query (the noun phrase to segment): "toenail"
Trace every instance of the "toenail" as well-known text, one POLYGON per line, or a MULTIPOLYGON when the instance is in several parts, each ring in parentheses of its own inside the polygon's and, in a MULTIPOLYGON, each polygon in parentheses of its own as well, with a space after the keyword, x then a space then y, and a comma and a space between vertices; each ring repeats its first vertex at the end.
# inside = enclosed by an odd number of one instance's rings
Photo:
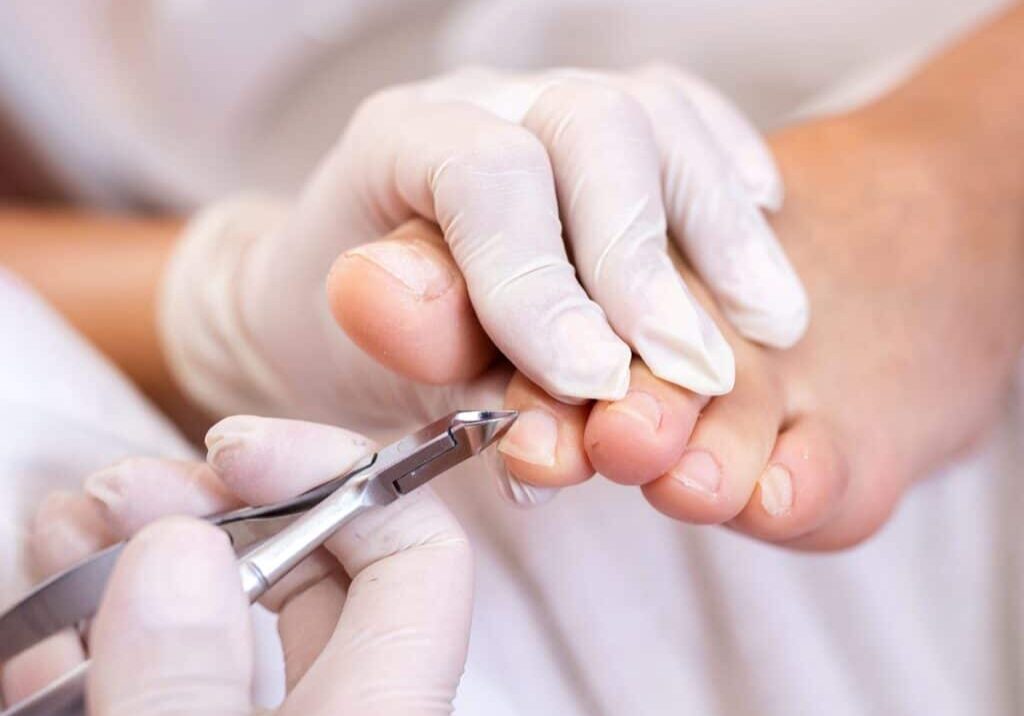
POLYGON ((761 501, 762 506, 767 513, 773 517, 787 514, 791 509, 793 502, 793 488, 790 472, 780 464, 773 464, 764 471, 758 481, 760 489, 761 501))
POLYGON ((658 399, 646 392, 630 390, 624 398, 609 404, 607 410, 627 416, 653 431, 657 431, 661 424, 663 412, 662 405, 658 399))
POLYGON ((500 442, 498 448, 503 454, 514 459, 540 466, 551 467, 555 465, 558 434, 558 426, 556 418, 550 413, 541 409, 532 409, 519 412, 519 417, 500 442))
POLYGON ((672 477, 688 488, 697 492, 708 495, 714 495, 718 492, 721 481, 721 472, 717 462, 711 454, 703 450, 694 450, 685 452, 680 462, 670 473, 672 477))
POLYGON ((449 268, 439 261, 433 260, 408 242, 384 240, 365 244, 346 253, 346 257, 358 256, 374 264, 392 276, 419 298, 432 299, 444 294, 454 282, 454 276, 449 268))

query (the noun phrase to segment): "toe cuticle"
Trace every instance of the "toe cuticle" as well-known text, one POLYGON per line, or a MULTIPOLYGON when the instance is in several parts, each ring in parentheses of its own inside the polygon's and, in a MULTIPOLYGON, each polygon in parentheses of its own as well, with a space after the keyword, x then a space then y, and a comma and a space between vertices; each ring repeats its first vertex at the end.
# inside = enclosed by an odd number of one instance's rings
POLYGON ((715 458, 708 452, 704 450, 688 450, 683 456, 677 466, 670 471, 670 475, 688 489, 706 496, 714 496, 718 494, 721 483, 721 470, 715 458))
POLYGON ((660 428, 663 415, 663 408, 661 402, 655 397, 647 392, 630 390, 624 398, 609 404, 606 410, 629 417, 654 433, 660 428))
POLYGON ((553 467, 556 463, 556 458, 558 435, 558 424, 556 419, 551 413, 541 409, 531 409, 519 412, 519 417, 499 443, 498 450, 507 457, 524 462, 545 467, 553 467))
POLYGON ((350 257, 359 257, 374 264, 398 281, 412 294, 422 299, 434 299, 445 293, 454 284, 454 277, 449 269, 443 264, 427 256, 411 243, 391 240, 384 240, 369 243, 351 250, 345 256, 350 257))

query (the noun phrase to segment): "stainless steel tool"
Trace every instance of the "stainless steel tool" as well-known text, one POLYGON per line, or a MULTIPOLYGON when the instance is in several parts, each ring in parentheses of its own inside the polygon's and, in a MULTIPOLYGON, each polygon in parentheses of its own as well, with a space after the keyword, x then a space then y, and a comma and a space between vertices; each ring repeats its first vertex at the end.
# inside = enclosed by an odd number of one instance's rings
MULTIPOLYGON (((363 465, 293 499, 270 505, 240 509, 205 518, 229 533, 236 551, 243 588, 251 603, 345 524, 366 510, 389 504, 486 448, 507 430, 518 415, 513 411, 458 411, 440 419, 373 454, 363 465)), ((0 663, 7 660, 47 637, 69 627, 80 627, 95 614, 112 570, 124 543, 117 544, 49 579, 0 616, 0 663)), ((88 666, 87 661, 29 699, 4 712, 0 716, 67 716, 84 713, 83 683, 88 666)))

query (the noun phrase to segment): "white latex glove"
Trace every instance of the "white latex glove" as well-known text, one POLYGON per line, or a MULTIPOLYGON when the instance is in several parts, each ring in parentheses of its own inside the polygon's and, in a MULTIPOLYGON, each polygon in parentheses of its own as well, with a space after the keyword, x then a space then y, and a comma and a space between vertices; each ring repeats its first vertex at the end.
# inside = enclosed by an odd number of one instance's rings
POLYGON ((336 256, 352 248, 425 296, 443 279, 415 254, 392 243, 369 244, 414 215, 437 222, 465 279, 474 308, 490 339, 514 366, 552 395, 570 401, 620 398, 626 393, 632 348, 657 376, 707 396, 729 392, 734 380, 733 355, 718 330, 692 298, 667 256, 667 229, 716 295, 726 315, 746 337, 774 346, 788 346, 802 335, 808 318, 805 293, 759 209, 779 206, 783 190, 771 155, 755 130, 719 95, 692 77, 668 68, 648 68, 628 75, 562 70, 526 76, 471 71, 383 92, 367 100, 293 208, 244 198, 212 209, 194 221, 171 266, 163 300, 163 333, 172 368, 191 396, 216 413, 261 411, 392 430, 458 407, 499 404, 504 376, 493 374, 445 388, 416 385, 368 359, 333 322, 324 297, 324 278, 336 256))
MULTIPOLYGON (((434 495, 424 488, 392 505, 356 518, 268 593, 262 603, 279 612, 278 626, 285 653, 288 693, 279 714, 449 714, 466 656, 472 597, 472 558, 466 538, 455 520, 434 495)), ((140 531, 119 560, 90 633, 91 668, 87 696, 91 716, 167 714, 249 714, 253 671, 252 639, 248 610, 230 545, 223 532, 195 519, 170 516, 140 531)), ((162 514, 210 512, 242 502, 257 504, 292 496, 353 466, 372 449, 364 438, 342 429, 307 423, 240 416, 224 420, 208 433, 209 465, 165 460, 128 460, 88 477, 84 494, 54 496, 44 504, 35 527, 34 548, 43 572, 60 569, 109 541, 129 536, 162 514)), ((61 634, 5 664, 4 687, 8 698, 21 698, 82 658, 76 640, 61 634)))

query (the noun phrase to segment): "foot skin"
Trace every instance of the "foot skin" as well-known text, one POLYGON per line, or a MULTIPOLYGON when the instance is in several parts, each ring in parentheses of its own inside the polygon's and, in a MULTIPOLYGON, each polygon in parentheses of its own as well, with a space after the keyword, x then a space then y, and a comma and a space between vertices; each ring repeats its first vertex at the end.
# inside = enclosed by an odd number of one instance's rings
MULTIPOLYGON (((548 487, 579 483, 595 471, 619 483, 639 486, 654 508, 678 520, 702 524, 725 524, 754 537, 799 548, 836 549, 860 542, 881 526, 909 485, 970 444, 996 416, 1024 334, 1017 310, 1024 298, 1018 268, 1024 264, 1024 220, 1012 212, 1013 202, 980 208, 962 164, 890 133, 876 113, 867 118, 854 115, 793 128, 772 141, 787 187, 786 206, 773 223, 810 292, 812 319, 808 335, 795 348, 781 353, 742 340, 715 314, 736 354, 737 382, 732 393, 709 400, 656 378, 639 362, 633 362, 629 395, 617 402, 578 406, 560 405, 520 375, 509 384, 505 403, 523 415, 501 446, 509 470, 523 481, 548 487)), ((388 302, 388 276, 343 257, 332 273, 329 289, 336 317, 364 349, 395 367, 416 362, 421 375, 465 378, 482 364, 479 329, 466 319, 463 298, 446 299, 461 308, 444 339, 461 341, 462 350, 445 352, 445 365, 434 366, 428 346, 437 323, 437 308, 409 307, 432 317, 428 324, 411 312, 401 320, 416 350, 372 341, 373 329, 361 326, 347 307, 388 302)), ((439 251, 433 255, 454 271, 454 264, 439 251)), ((687 274, 687 283, 699 289, 699 281, 687 274)), ((705 294, 699 298, 716 313, 705 294)))

